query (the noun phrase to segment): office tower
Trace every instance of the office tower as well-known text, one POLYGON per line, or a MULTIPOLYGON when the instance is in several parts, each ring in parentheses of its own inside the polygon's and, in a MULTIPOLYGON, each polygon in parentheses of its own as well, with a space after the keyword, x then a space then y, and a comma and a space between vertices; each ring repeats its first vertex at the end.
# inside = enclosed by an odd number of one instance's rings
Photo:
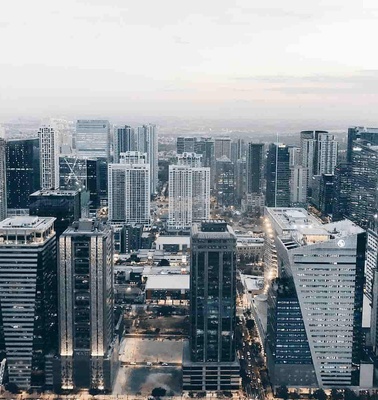
POLYGON ((264 153, 264 143, 249 143, 247 153, 247 193, 253 193, 258 194, 262 192, 263 186, 263 175, 264 153))
POLYGON ((247 158, 243 157, 241 159, 237 160, 235 167, 235 203, 240 206, 245 196, 247 184, 247 164, 246 159, 247 158))
POLYGON ((33 139, 14 139, 6 141, 6 156, 7 202, 8 209, 29 209, 29 195, 34 192, 40 189, 40 165, 39 138, 33 139))
POLYGON ((187 153, 191 153, 195 152, 195 148, 196 138, 194 137, 177 137, 176 144, 176 150, 177 154, 187 153))
POLYGON ((144 163, 144 155, 137 152, 124 153, 125 157, 121 159, 122 163, 116 164, 109 164, 108 176, 109 196, 109 220, 115 223, 134 223, 148 225, 150 224, 150 165, 144 163), (131 163, 136 160, 139 163, 131 163))
POLYGON ((333 207, 332 216, 334 221, 338 221, 344 219, 350 215, 350 198, 352 187, 352 177, 351 172, 350 163, 343 162, 338 164, 335 169, 334 188, 334 198, 332 202, 333 207))
POLYGON ((119 163, 120 153, 122 153, 130 151, 134 151, 136 146, 135 141, 135 136, 134 129, 129 126, 125 125, 124 127, 115 127, 114 148, 114 158, 113 156, 114 163, 119 163))
POLYGON ((201 167, 202 165, 202 155, 200 155, 195 153, 191 153, 183 152, 185 153, 178 154, 177 157, 177 165, 186 165, 192 167, 201 167))
POLYGON ((193 221, 207 220, 210 216, 210 169, 203 167, 195 167, 193 168, 188 165, 169 165, 169 212, 168 225, 170 229, 178 230, 179 229, 190 229, 193 221))
POLYGON ((350 196, 349 211, 349 218, 365 229, 373 226, 375 222, 374 217, 378 209, 378 145, 374 145, 368 141, 363 139, 358 139, 353 142, 350 169, 351 167, 351 174, 352 184, 350 196))
POLYGON ((327 216, 331 217, 333 210, 334 190, 334 186, 335 176, 332 174, 322 174, 320 179, 319 196, 319 210, 323 216, 327 216))
POLYGON ((142 153, 147 153, 147 160, 150 167, 150 189, 151 195, 156 193, 157 189, 158 181, 158 136, 156 128, 157 126, 150 124, 137 127, 135 134, 136 134, 136 150, 142 153))
POLYGON ((81 192, 81 206, 86 208, 84 196, 84 192, 89 192, 89 210, 93 212, 100 206, 100 196, 101 190, 99 176, 100 175, 99 166, 101 159, 79 158, 75 156, 63 156, 59 158, 59 163, 60 189, 65 190, 77 190, 81 192))
POLYGON ((215 184, 217 203, 219 207, 227 207, 234 206, 235 202, 235 187, 234 170, 234 166, 230 159, 225 156, 223 156, 216 160, 215 184))
POLYGON ((293 146, 289 146, 289 156, 290 162, 289 160, 290 166, 291 167, 293 167, 298 165, 302 165, 301 152, 301 148, 299 147, 293 146))
POLYGON ((75 138, 76 153, 79 157, 98 158, 103 158, 109 161, 110 153, 110 125, 108 120, 77 120, 75 138))
POLYGON ((48 217, 55 217, 55 228, 57 239, 59 239, 60 235, 75 221, 79 220, 81 217, 81 205, 80 192, 76 190, 66 190, 58 189, 56 190, 44 190, 38 191, 30 195, 29 215, 33 216, 48 217))
POLYGON ((216 160, 222 158, 220 157, 224 156, 231 160, 231 139, 228 137, 217 137, 216 139, 215 137, 214 150, 214 156, 216 160))
POLYGON ((197 154, 201 154, 202 156, 202 164, 204 167, 208 167, 214 169, 214 164, 215 160, 214 155, 214 139, 210 138, 202 137, 196 140, 194 147, 194 152, 197 154))
POLYGON ((311 181, 310 185, 311 191, 311 196, 308 197, 309 202, 316 208, 319 210, 320 208, 320 195, 321 175, 313 175, 311 181))
POLYGON ((59 152, 58 148, 57 135, 55 131, 52 127, 48 127, 44 126, 39 129, 38 134, 39 136, 40 162, 41 173, 40 171, 41 186, 42 189, 57 189, 59 186, 59 152))
POLYGON ((365 289, 364 293, 368 300, 371 307, 371 327, 370 332, 371 342, 375 356, 378 356, 378 228, 373 229, 369 229, 367 233, 367 248, 366 253, 365 276, 365 289))
POLYGON ((238 160, 245 156, 245 152, 244 143, 243 139, 238 139, 236 140, 231 142, 231 160, 235 165, 237 161, 238 160))
POLYGON ((365 140, 370 143, 374 146, 378 146, 378 128, 358 127, 352 127, 348 129, 347 150, 347 158, 346 162, 350 163, 352 160, 353 142, 358 139, 365 140))
POLYGON ((266 214, 271 226, 278 267, 278 281, 273 281, 271 290, 276 292, 277 299, 270 301, 268 312, 267 343, 266 350, 270 375, 274 388, 282 385, 291 386, 325 388, 341 388, 358 385, 361 380, 368 377, 360 372, 362 350, 362 313, 366 235, 365 231, 347 219, 336 223, 322 224, 304 209, 296 208, 266 208, 266 214), (281 307, 281 315, 277 307, 281 307))
POLYGON ((289 168, 291 172, 290 185, 290 203, 293 205, 305 205, 307 202, 307 192, 308 182, 307 184, 308 170, 300 165, 295 165, 289 168))
POLYGON ((6 143, 4 139, 0 137, 0 221, 4 220, 7 215, 7 187, 6 158, 6 143))
POLYGON ((10 382, 16 384, 21 390, 26 390, 32 387, 48 387, 52 385, 52 362, 57 350, 57 289, 56 240, 54 228, 54 218, 43 217, 19 216, 6 219, 0 223, 0 352, 5 354, 10 382))
POLYGON ((118 366, 118 340, 114 335, 114 317, 113 310, 114 304, 113 281, 113 233, 111 228, 96 221, 88 220, 80 220, 67 229, 60 237, 59 300, 59 334, 60 372, 58 377, 61 389, 86 388, 111 390, 118 366))
POLYGON ((284 207, 289 206, 290 202, 290 175, 291 177, 289 162, 290 159, 289 150, 287 146, 283 144, 275 144, 271 143, 269 147, 267 159, 266 178, 267 182, 266 193, 266 205, 269 207, 284 207))
POLYGON ((71 153, 73 146, 73 141, 74 123, 70 121, 60 118, 50 118, 49 125, 52 126, 57 133, 57 137, 58 147, 61 152, 69 149, 71 153))
POLYGON ((120 233, 120 249, 122 254, 129 253, 133 251, 137 251, 142 248, 142 244, 143 224, 127 224, 122 227, 120 233))
POLYGON ((236 237, 231 227, 224 222, 215 220, 193 225, 191 236, 191 248, 192 254, 191 263, 190 300, 190 334, 189 345, 185 342, 183 362, 183 390, 234 390, 239 388, 239 363, 236 357, 235 338, 236 310, 236 237))

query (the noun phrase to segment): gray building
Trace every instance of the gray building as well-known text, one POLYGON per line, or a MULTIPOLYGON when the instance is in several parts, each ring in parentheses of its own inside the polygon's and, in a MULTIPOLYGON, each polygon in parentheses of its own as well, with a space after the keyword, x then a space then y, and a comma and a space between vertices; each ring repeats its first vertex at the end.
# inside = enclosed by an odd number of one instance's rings
POLYGON ((75 138, 76 152, 78 156, 109 159, 110 153, 110 125, 108 120, 78 120, 76 124, 76 131, 75 138))
POLYGON ((118 366, 118 341, 114 334, 114 321, 113 308, 114 304, 113 281, 113 232, 111 228, 96 221, 86 220, 80 220, 67 229, 60 238, 59 301, 59 320, 60 324, 59 341, 60 366, 57 370, 56 382, 61 389, 88 388, 111 391, 118 366))
POLYGON ((6 159, 6 143, 4 139, 0 138, 0 221, 4 220, 7 215, 7 188, 6 159))
POLYGON ((9 382, 16 384, 20 389, 26 390, 32 387, 52 387, 53 380, 52 367, 53 358, 57 352, 57 292, 56 237, 54 229, 54 218, 46 217, 27 216, 7 218, 0 223, 0 353, 4 354, 7 360, 9 382))
POLYGON ((189 344, 184 347, 183 370, 183 390, 234 390, 239 388, 239 363, 236 356, 235 337, 236 311, 236 237, 231 227, 223 221, 211 221, 193 225, 191 240, 192 256, 191 261, 190 300, 190 337, 189 344))

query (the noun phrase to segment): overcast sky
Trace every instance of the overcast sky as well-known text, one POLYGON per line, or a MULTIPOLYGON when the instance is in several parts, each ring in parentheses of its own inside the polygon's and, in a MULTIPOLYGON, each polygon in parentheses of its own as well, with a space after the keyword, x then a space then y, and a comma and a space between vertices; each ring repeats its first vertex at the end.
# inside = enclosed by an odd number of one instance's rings
POLYGON ((378 2, 373 0, 86 0, 3 0, 0 7, 0 120, 18 116, 44 116, 49 115, 127 117, 132 115, 227 118, 256 118, 339 119, 358 124, 375 120, 378 106, 378 2))

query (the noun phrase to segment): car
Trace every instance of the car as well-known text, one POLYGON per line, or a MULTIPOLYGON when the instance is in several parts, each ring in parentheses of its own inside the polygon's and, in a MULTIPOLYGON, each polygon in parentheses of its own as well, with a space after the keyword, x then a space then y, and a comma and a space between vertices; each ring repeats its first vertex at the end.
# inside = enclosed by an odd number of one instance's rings
POLYGON ((148 366, 152 366, 152 362, 146 362, 147 367, 148 366))
POLYGON ((163 362, 161 365, 164 366, 168 366, 168 363, 163 362))
POLYGON ((130 365, 136 365, 136 362, 130 362, 130 365))

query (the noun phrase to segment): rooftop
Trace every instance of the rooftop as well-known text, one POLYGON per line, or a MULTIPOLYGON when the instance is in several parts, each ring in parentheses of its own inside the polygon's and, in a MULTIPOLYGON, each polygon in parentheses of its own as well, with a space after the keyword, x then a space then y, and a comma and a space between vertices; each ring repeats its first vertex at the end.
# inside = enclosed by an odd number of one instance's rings
POLYGON ((81 219, 78 221, 76 221, 69 227, 64 231, 63 235, 81 234, 85 233, 86 235, 90 234, 95 235, 99 233, 100 232, 105 232, 111 228, 109 226, 104 224, 97 220, 87 219, 81 219))
POLYGON ((152 275, 148 276, 146 285, 144 290, 189 290, 190 284, 190 276, 188 275, 173 274, 167 275, 159 274, 161 275, 152 275))
POLYGON ((0 222, 0 230, 7 231, 24 231, 22 232, 29 231, 43 231, 51 227, 56 219, 57 218, 51 217, 25 216, 14 216, 4 220, 0 222))
POLYGON ((31 194, 30 196, 63 196, 74 196, 79 192, 76 190, 65 190, 59 189, 55 190, 49 189, 45 189, 47 190, 39 190, 31 194))

